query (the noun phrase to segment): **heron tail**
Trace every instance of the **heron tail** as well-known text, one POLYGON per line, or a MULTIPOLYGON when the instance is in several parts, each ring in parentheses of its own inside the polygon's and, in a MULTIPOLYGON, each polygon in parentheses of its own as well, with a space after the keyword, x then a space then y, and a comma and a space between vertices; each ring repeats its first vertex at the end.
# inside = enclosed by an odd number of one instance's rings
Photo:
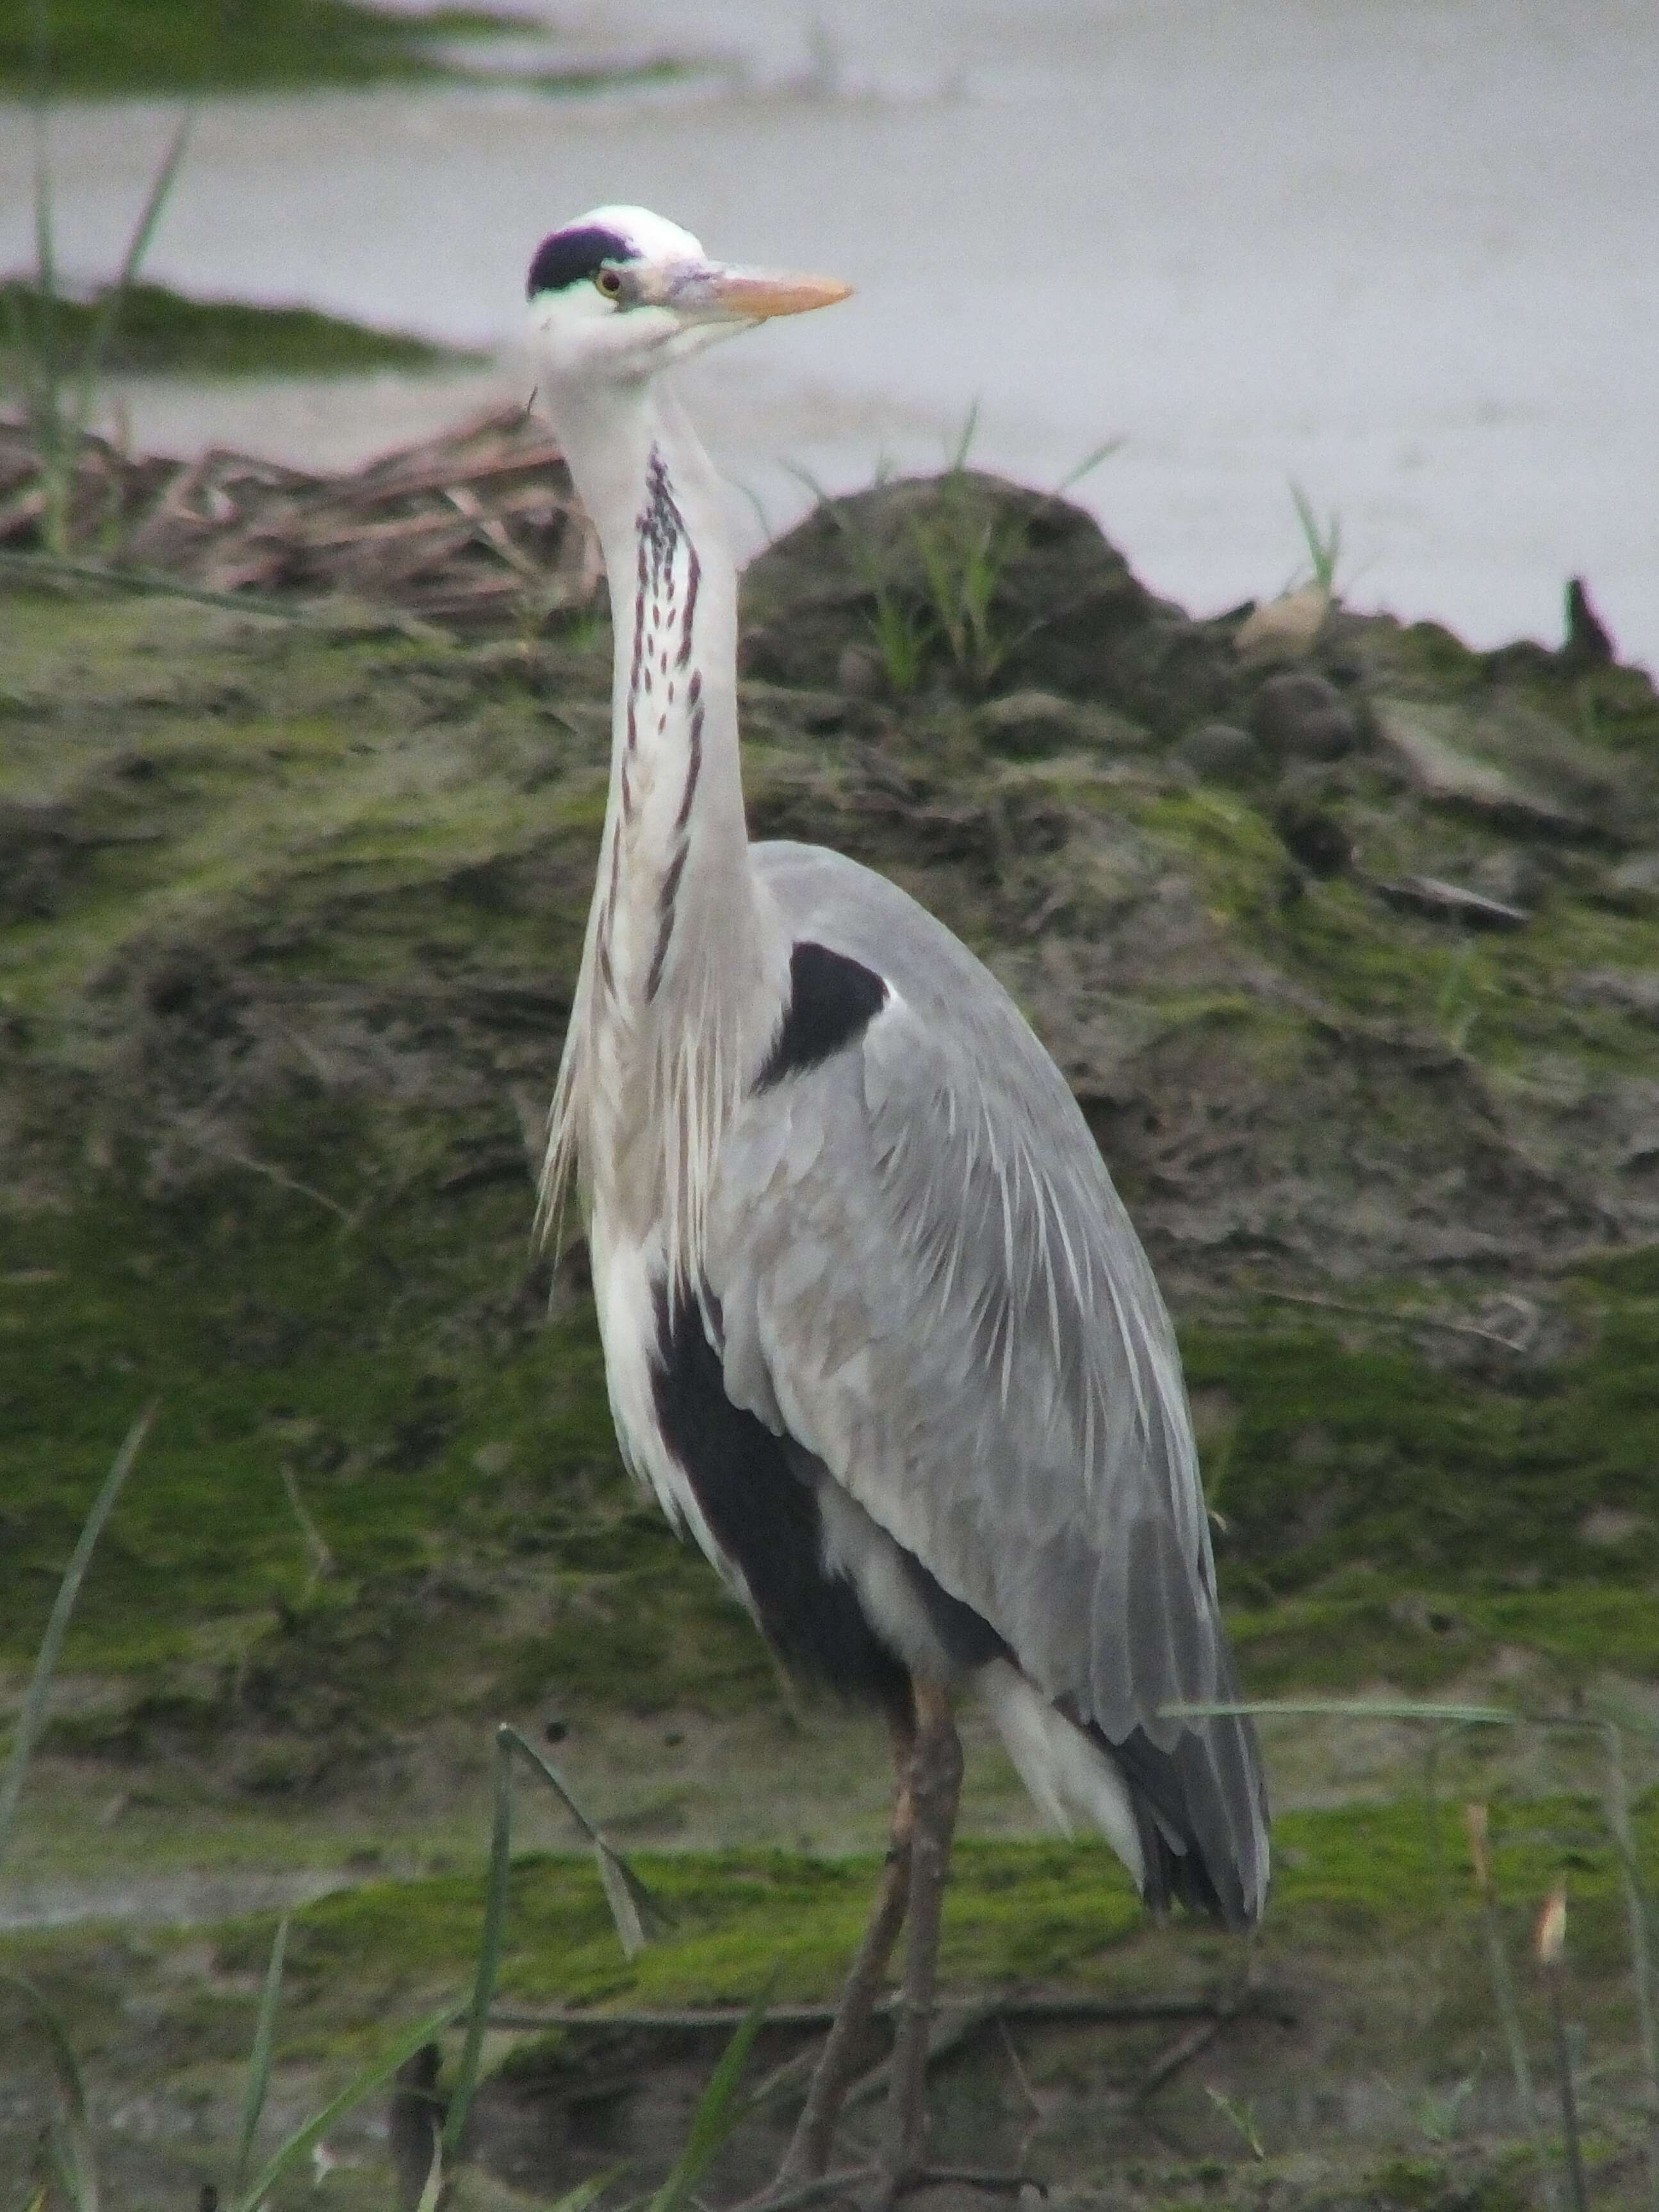
POLYGON ((1254 1732, 1247 1718, 1229 1717, 1190 1723, 1165 1750, 1139 1728, 1121 1742, 1111 1742, 1097 1727, 1069 1717, 1010 1662, 996 1661, 981 1669, 976 1681, 1010 1756, 1033 1800, 1055 1825, 1068 1833, 1079 1820, 1099 1830, 1129 1869, 1148 1906, 1160 1912, 1176 1902, 1240 1929, 1255 1924, 1265 1904, 1268 1868, 1267 1812, 1254 1732))

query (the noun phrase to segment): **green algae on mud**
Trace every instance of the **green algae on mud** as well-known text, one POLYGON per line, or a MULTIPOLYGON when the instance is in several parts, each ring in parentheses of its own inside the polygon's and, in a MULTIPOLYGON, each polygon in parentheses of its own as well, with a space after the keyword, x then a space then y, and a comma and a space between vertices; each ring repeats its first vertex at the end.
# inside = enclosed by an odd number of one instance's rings
MULTIPOLYGON (((1636 1298, 1606 1305, 1583 1296, 1583 1279, 1564 1278, 1559 1287, 1587 1341, 1536 1369, 1495 1374, 1431 1364, 1423 1352, 1440 1317, 1401 1297, 1400 1308, 1424 1316, 1415 1331, 1379 1330, 1383 1341, 1346 1341, 1331 1327, 1274 1324, 1261 1309, 1222 1328, 1188 1324, 1182 1343, 1190 1387, 1220 1393, 1228 1404, 1224 1468, 1212 1467, 1208 1494, 1229 1523, 1224 1559, 1238 1589, 1290 1595, 1363 1561, 1393 1576, 1439 1575, 1468 1591, 1518 1590, 1565 1582, 1648 1584, 1659 1564, 1659 1530, 1647 1519, 1659 1432, 1659 1301, 1636 1298)), ((1449 1312, 1446 1328, 1468 1327, 1449 1312)))
MULTIPOLYGON (((741 1851, 633 1854, 629 1861, 668 1916, 669 1927, 632 1960, 623 1959, 592 1860, 544 1852, 514 1857, 500 1988, 504 2003, 629 2008, 751 2002, 770 1982, 777 2002, 828 1999, 836 1994, 874 1890, 879 1859, 741 1851)), ((1205 1923, 1178 1917, 1163 1929, 1147 1923, 1126 1872, 1099 1842, 963 1840, 954 1856, 941 1970, 958 1987, 1045 1984, 1107 1988, 1136 1979, 1161 1950, 1175 1985, 1240 1961, 1240 1947, 1205 1923)), ((1259 1972, 1271 1978, 1275 1949, 1304 1954, 1346 1942, 1376 1949, 1458 1925, 1475 1955, 1474 1905, 1460 1805, 1407 1801, 1291 1812, 1280 1817, 1273 1914, 1255 1942, 1259 1972)), ((393 1986, 401 2002, 471 1966, 483 1901, 482 1876, 475 1873, 343 1889, 297 1912, 290 1956, 306 1974, 337 1973, 344 1999, 367 2025, 393 1986)), ((1628 1968, 1616 1856, 1591 1796, 1499 1797, 1490 1806, 1493 1877, 1515 1933, 1565 1865, 1571 1872, 1575 1965, 1610 1979, 1628 1968)), ((219 1937, 219 1963, 234 1969, 262 1956, 272 1923, 261 1917, 219 1937)), ((1637 1844, 1644 1870, 1659 1875, 1659 1797, 1650 1793, 1637 1811, 1637 1844)))
MULTIPOLYGON (((1034 2165, 1073 2189, 1123 2188, 1144 2169, 1150 2203, 1174 2203, 1182 2177, 1207 2204, 1257 2203, 1269 2179, 1279 2205, 1414 2203, 1367 2179, 1390 2160, 1425 2183, 1458 2157, 1479 2160, 1486 2189, 1510 2171, 1518 2194, 1447 2197, 1446 2203, 1528 2203, 1525 2174, 1505 2166, 1519 2129, 1500 2092, 1473 2128, 1433 2132, 1432 2104, 1481 2074, 1498 2028, 1485 1977, 1485 1937, 1455 1808, 1442 1800, 1296 1813, 1281 1820, 1274 1908, 1248 1966, 1259 2014, 1209 2043, 1200 2078, 1177 2069, 1157 2097, 1154 2136, 1138 2139, 1136 2087, 1192 2023, 1158 2019, 1159 2002, 1242 2001, 1245 1947, 1190 1921, 1149 1926, 1113 1857, 1099 1843, 963 1844, 944 1916, 946 2004, 1027 1995, 1101 1999, 1127 2017, 1013 2029, 1023 2077, 1043 2093, 1034 2165), (1262 2155, 1206 2131, 1211 2088, 1257 2118, 1262 2155), (1324 2113, 1285 2087, 1311 2066, 1323 2084, 1324 2113), (1292 2152, 1304 2163, 1297 2177, 1263 2170, 1292 2152), (1086 2113, 1115 2113, 1113 2135, 1082 2125, 1086 2113)), ((534 2183, 510 2160, 539 2138, 550 2192, 625 2154, 648 2167, 662 2147, 643 2092, 684 2074, 693 2094, 718 2042, 642 2027, 629 2015, 691 2006, 832 1999, 878 1876, 878 1860, 748 1851, 639 1856, 635 1866, 672 1919, 668 1930, 631 1961, 622 1958, 591 1857, 523 1853, 512 1863, 498 2008, 513 2025, 491 2035, 474 2153, 505 2179, 534 2183), (569 2132, 561 2114, 565 2094, 603 2098, 612 2121, 599 2136, 569 2132), (592 2027, 538 2022, 538 2012, 587 2012, 592 2027)), ((108 2097, 143 2088, 155 2112, 190 2115, 149 2131, 149 2200, 177 2196, 182 2173, 212 2179, 206 2145, 228 2137, 273 1919, 264 1916, 168 1934, 86 1927, 3 1938, 0 1955, 46 1990, 108 2097)), ((300 1907, 293 1919, 276 2048, 278 2094, 314 2101, 386 2042, 389 2028, 468 1985, 483 1905, 483 1875, 478 1869, 419 1881, 371 1882, 300 1907)), ((1503 1939, 1519 1959, 1539 1897, 1565 1872, 1571 1887, 1571 2000, 1585 2027, 1583 2091, 1608 2179, 1632 2142, 1619 2100, 1634 2028, 1616 1867, 1591 1800, 1561 1795, 1495 1802, 1490 1826, 1503 1939)), ((1030 2131, 1008 2083, 1008 2027, 989 2075, 968 2054, 938 2075, 935 2108, 945 2133, 963 2124, 964 2096, 1030 2131)), ((1547 2026, 1540 1994, 1522 1977, 1521 2026, 1541 2062, 1547 2026)), ((1659 1803, 1638 1808, 1636 1846, 1649 1875, 1659 1870, 1659 1803)), ((382 2152, 362 2124, 339 2143, 375 2178, 382 2152)), ((25 2150, 0 2122, 0 2158, 8 2166, 25 2150)), ((137 2145, 112 2130, 106 2146, 131 2166, 137 2145)), ((345 2169, 330 2181, 360 2202, 345 2169)))
MULTIPOLYGON (((408 333, 374 328, 307 307, 263 306, 237 300, 195 298, 162 285, 141 282, 125 287, 115 329, 100 357, 100 374, 110 376, 181 375, 200 378, 352 375, 385 368, 411 371, 478 362, 482 356, 434 344, 408 333)), ((84 298, 53 298, 49 311, 54 343, 67 360, 82 360, 106 295, 100 290, 84 298)), ((45 310, 39 288, 28 279, 0 279, 0 333, 14 312, 26 328, 40 328, 45 310)), ((0 336, 0 392, 6 388, 9 371, 5 339, 0 336)))
POLYGON ((434 42, 521 31, 520 18, 483 8, 449 8, 400 15, 351 0, 52 0, 32 11, 18 10, 0 34, 0 85, 15 93, 57 96, 131 96, 145 93, 247 92, 445 76, 448 72, 434 49, 434 42))

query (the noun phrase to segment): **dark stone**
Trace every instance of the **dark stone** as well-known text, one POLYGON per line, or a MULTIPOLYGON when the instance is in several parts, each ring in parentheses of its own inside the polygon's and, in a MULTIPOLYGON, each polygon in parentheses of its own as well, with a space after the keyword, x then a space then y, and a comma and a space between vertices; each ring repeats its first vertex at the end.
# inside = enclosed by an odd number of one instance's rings
POLYGON ((1354 715, 1334 685, 1322 677, 1305 671, 1273 675, 1259 690, 1251 713, 1252 727, 1266 748, 1279 757, 1327 761, 1337 759, 1353 750, 1359 738, 1354 715))
POLYGON ((1273 814, 1274 827, 1291 855, 1310 873, 1323 879, 1342 873, 1352 862, 1354 852, 1352 836, 1340 819, 1328 810, 1291 799, 1281 803, 1273 814))
POLYGON ((1227 722, 1210 721, 1187 732, 1172 748, 1172 757, 1204 779, 1231 785, 1249 781, 1262 766, 1262 751, 1255 738, 1246 730, 1227 722))

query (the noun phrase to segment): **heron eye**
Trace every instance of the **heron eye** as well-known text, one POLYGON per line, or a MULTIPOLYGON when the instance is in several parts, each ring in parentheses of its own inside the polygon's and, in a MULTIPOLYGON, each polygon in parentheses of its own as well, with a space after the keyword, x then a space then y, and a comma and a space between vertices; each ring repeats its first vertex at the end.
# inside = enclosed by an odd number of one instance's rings
POLYGON ((623 290, 623 281, 618 270, 607 267, 600 270, 594 277, 593 281, 597 289, 603 295, 613 300, 620 297, 623 290))

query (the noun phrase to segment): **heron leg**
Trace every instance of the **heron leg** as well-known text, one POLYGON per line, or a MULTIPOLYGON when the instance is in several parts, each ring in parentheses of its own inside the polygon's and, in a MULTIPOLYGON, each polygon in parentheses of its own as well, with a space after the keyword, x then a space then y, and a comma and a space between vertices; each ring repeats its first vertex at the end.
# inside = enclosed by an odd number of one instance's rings
POLYGON ((775 2186, 779 2189, 820 2179, 826 2171, 835 2128, 878 1995, 882 1978, 905 1917, 909 1895, 913 1819, 912 1771, 917 1734, 909 1710, 890 1718, 896 1778, 889 1849, 876 1903, 844 1987, 835 2020, 811 2077, 807 2097, 775 2186))
POLYGON ((934 2004, 937 1953, 942 1904, 963 1772, 963 1754, 948 1693, 938 1683, 915 1679, 916 1737, 911 1764, 911 1791, 914 1805, 908 1904, 908 1927, 882 2154, 883 2185, 877 2203, 888 2207, 901 2194, 918 2168, 926 2124, 926 2072, 934 2004))

